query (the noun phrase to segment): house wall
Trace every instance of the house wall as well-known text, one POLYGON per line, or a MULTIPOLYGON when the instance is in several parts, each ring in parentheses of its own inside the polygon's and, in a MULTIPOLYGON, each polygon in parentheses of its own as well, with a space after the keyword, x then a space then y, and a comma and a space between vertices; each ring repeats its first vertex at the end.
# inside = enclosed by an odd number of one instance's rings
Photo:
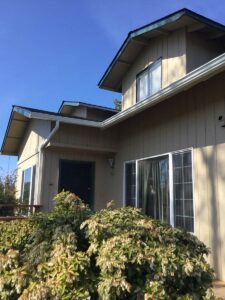
POLYGON ((173 82, 183 77, 186 73, 186 35, 185 28, 182 28, 171 33, 167 35, 160 36, 155 38, 152 38, 150 44, 144 48, 144 49, 129 69, 123 80, 122 85, 123 102, 122 109, 126 109, 136 103, 136 75, 148 66, 161 57, 162 59, 162 88, 166 87, 173 82))
MULTIPOLYGON (((17 170, 16 189, 17 193, 16 194, 17 198, 20 198, 21 196, 22 178, 22 174, 23 170, 38 164, 38 151, 39 147, 44 141, 50 132, 51 128, 51 123, 50 121, 46 121, 38 120, 33 119, 32 121, 31 119, 23 140, 21 144, 18 157, 17 170)), ((36 174, 36 181, 37 179, 37 172, 36 174)))
POLYGON ((73 147, 73 149, 78 149, 93 150, 102 152, 106 151, 107 152, 116 151, 117 131, 116 129, 104 130, 104 131, 97 128, 92 127, 82 126, 67 124, 60 124, 60 127, 55 136, 52 138, 51 143, 60 146, 58 145, 64 146, 73 147))
POLYGON ((87 118, 87 109, 86 107, 78 106, 79 107, 74 107, 74 108, 71 114, 68 115, 84 118, 87 118))
POLYGON ((87 118, 91 120, 102 121, 112 116, 113 114, 114 116, 114 113, 110 111, 106 111, 92 108, 88 108, 87 111, 87 118))
POLYGON ((152 38, 149 45, 145 47, 143 51, 138 56, 134 63, 133 63, 124 77, 122 84, 122 92, 123 98, 122 107, 123 111, 136 103, 136 75, 154 62, 161 57, 162 59, 162 88, 163 88, 183 77, 189 72, 193 70, 221 54, 225 52, 225 46, 221 41, 217 40, 209 39, 209 37, 195 32, 187 32, 187 29, 184 27, 169 34, 160 36, 155 38, 152 38))
POLYGON ((209 37, 201 35, 197 33, 187 33, 187 43, 186 41, 187 47, 187 73, 195 69, 205 63, 211 60, 225 51, 225 48, 221 41, 217 40, 213 40, 207 39, 209 37))
POLYGON ((84 161, 95 162, 95 176, 94 205, 94 209, 98 210, 105 207, 106 203, 111 200, 108 190, 107 184, 112 176, 108 161, 109 155, 105 153, 85 151, 80 150, 58 149, 51 150, 50 148, 45 151, 45 164, 42 190, 43 190, 42 198, 43 210, 47 211, 52 209, 54 205, 54 201, 51 201, 58 192, 59 172, 59 163, 61 159, 80 161, 84 161))
POLYGON ((225 280, 225 221, 224 217, 225 205, 225 130, 218 121, 218 117, 225 114, 225 92, 224 88, 225 76, 225 72, 201 84, 192 89, 155 106, 129 119, 121 124, 119 130, 119 151, 116 157, 113 181, 111 177, 107 183, 108 191, 112 198, 116 200, 118 206, 122 206, 123 192, 123 167, 125 161, 148 157, 186 148, 193 147, 194 194, 195 216, 195 233, 199 239, 203 241, 211 249, 213 253, 210 257, 210 262, 214 266, 218 278, 225 280))
POLYGON ((114 156, 117 149, 117 137, 118 133, 116 128, 105 130, 104 131, 96 128, 66 124, 61 124, 56 134, 52 139, 49 147, 45 151, 43 179, 42 191, 43 191, 41 199, 43 206, 43 210, 51 210, 54 204, 52 200, 54 196, 58 193, 59 171, 59 161, 62 159, 82 161, 88 161, 95 162, 95 182, 94 203, 94 207, 96 210, 104 207, 107 202, 111 200, 106 183, 110 181, 111 176, 111 168, 110 170, 108 159, 114 156))

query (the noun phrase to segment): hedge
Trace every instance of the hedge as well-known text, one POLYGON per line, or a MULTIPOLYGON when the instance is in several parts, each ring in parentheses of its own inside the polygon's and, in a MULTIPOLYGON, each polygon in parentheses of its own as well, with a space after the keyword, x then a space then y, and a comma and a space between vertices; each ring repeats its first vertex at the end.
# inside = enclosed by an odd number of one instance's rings
POLYGON ((5 300, 24 299, 37 300, 55 299, 59 300, 100 299, 105 300, 128 299, 216 299, 211 291, 213 276, 213 271, 204 258, 208 255, 207 247, 193 235, 183 231, 161 223, 146 216, 138 209, 129 207, 113 209, 110 204, 107 208, 94 213, 76 196, 67 192, 62 192, 55 197, 55 206, 52 212, 36 214, 25 220, 6 222, 0 222, 0 299, 5 300))

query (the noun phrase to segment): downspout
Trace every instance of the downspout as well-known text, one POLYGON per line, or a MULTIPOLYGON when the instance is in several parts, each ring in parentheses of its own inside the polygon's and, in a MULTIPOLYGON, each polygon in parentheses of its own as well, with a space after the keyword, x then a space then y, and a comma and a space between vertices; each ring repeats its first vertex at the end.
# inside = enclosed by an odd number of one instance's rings
POLYGON ((47 145, 51 139, 56 133, 58 130, 60 125, 60 121, 56 121, 55 127, 53 129, 50 133, 45 140, 41 146, 40 144, 39 150, 38 167, 38 182, 37 186, 38 188, 37 192, 37 196, 36 200, 37 204, 41 204, 42 188, 43 174, 42 170, 43 172, 44 161, 44 157, 43 153, 44 149, 47 145))

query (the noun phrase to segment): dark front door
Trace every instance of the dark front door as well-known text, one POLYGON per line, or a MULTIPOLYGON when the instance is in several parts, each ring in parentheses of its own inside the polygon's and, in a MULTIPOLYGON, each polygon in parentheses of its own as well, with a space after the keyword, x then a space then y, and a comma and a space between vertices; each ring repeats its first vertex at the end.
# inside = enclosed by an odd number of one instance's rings
POLYGON ((93 208, 94 183, 94 172, 95 166, 94 162, 73 161, 67 160, 60 160, 59 188, 59 192, 63 191, 69 191, 75 194, 81 198, 85 203, 89 205, 90 208, 93 208))

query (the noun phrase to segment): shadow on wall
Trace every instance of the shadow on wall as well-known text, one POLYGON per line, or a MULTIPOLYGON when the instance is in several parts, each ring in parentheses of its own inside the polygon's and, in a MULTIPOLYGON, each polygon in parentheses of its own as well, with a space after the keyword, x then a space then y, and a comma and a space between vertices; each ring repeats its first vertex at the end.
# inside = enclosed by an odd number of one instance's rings
MULTIPOLYGON (((224 274, 223 268, 225 267, 222 253, 224 245, 223 244, 222 233, 223 221, 220 216, 221 216, 221 211, 220 202, 221 198, 220 191, 225 195, 225 172, 223 175, 223 163, 218 155, 218 147, 223 147, 220 145, 199 149, 203 165, 205 176, 198 176, 199 184, 198 189, 202 189, 202 199, 200 198, 199 200, 201 204, 198 208, 198 218, 203 221, 205 218, 204 214, 207 213, 206 223, 206 228, 210 231, 206 234, 208 234, 209 240, 209 246, 212 252, 211 259, 212 265, 215 270, 217 277, 221 278, 224 274), (205 196, 203 200, 203 195, 205 196)), ((202 230, 204 231, 204 228, 199 227, 200 235, 202 230)), ((202 221, 202 227, 204 224, 202 221)))
POLYGON ((139 73, 158 59, 162 57, 162 89, 182 77, 186 74, 186 60, 185 56, 186 52, 185 43, 185 35, 182 29, 177 31, 176 31, 167 36, 162 36, 151 39, 151 43, 142 50, 139 54, 137 58, 128 70, 124 78, 123 83, 122 91, 123 95, 123 109, 125 109, 136 103, 136 77, 138 73, 139 73))

